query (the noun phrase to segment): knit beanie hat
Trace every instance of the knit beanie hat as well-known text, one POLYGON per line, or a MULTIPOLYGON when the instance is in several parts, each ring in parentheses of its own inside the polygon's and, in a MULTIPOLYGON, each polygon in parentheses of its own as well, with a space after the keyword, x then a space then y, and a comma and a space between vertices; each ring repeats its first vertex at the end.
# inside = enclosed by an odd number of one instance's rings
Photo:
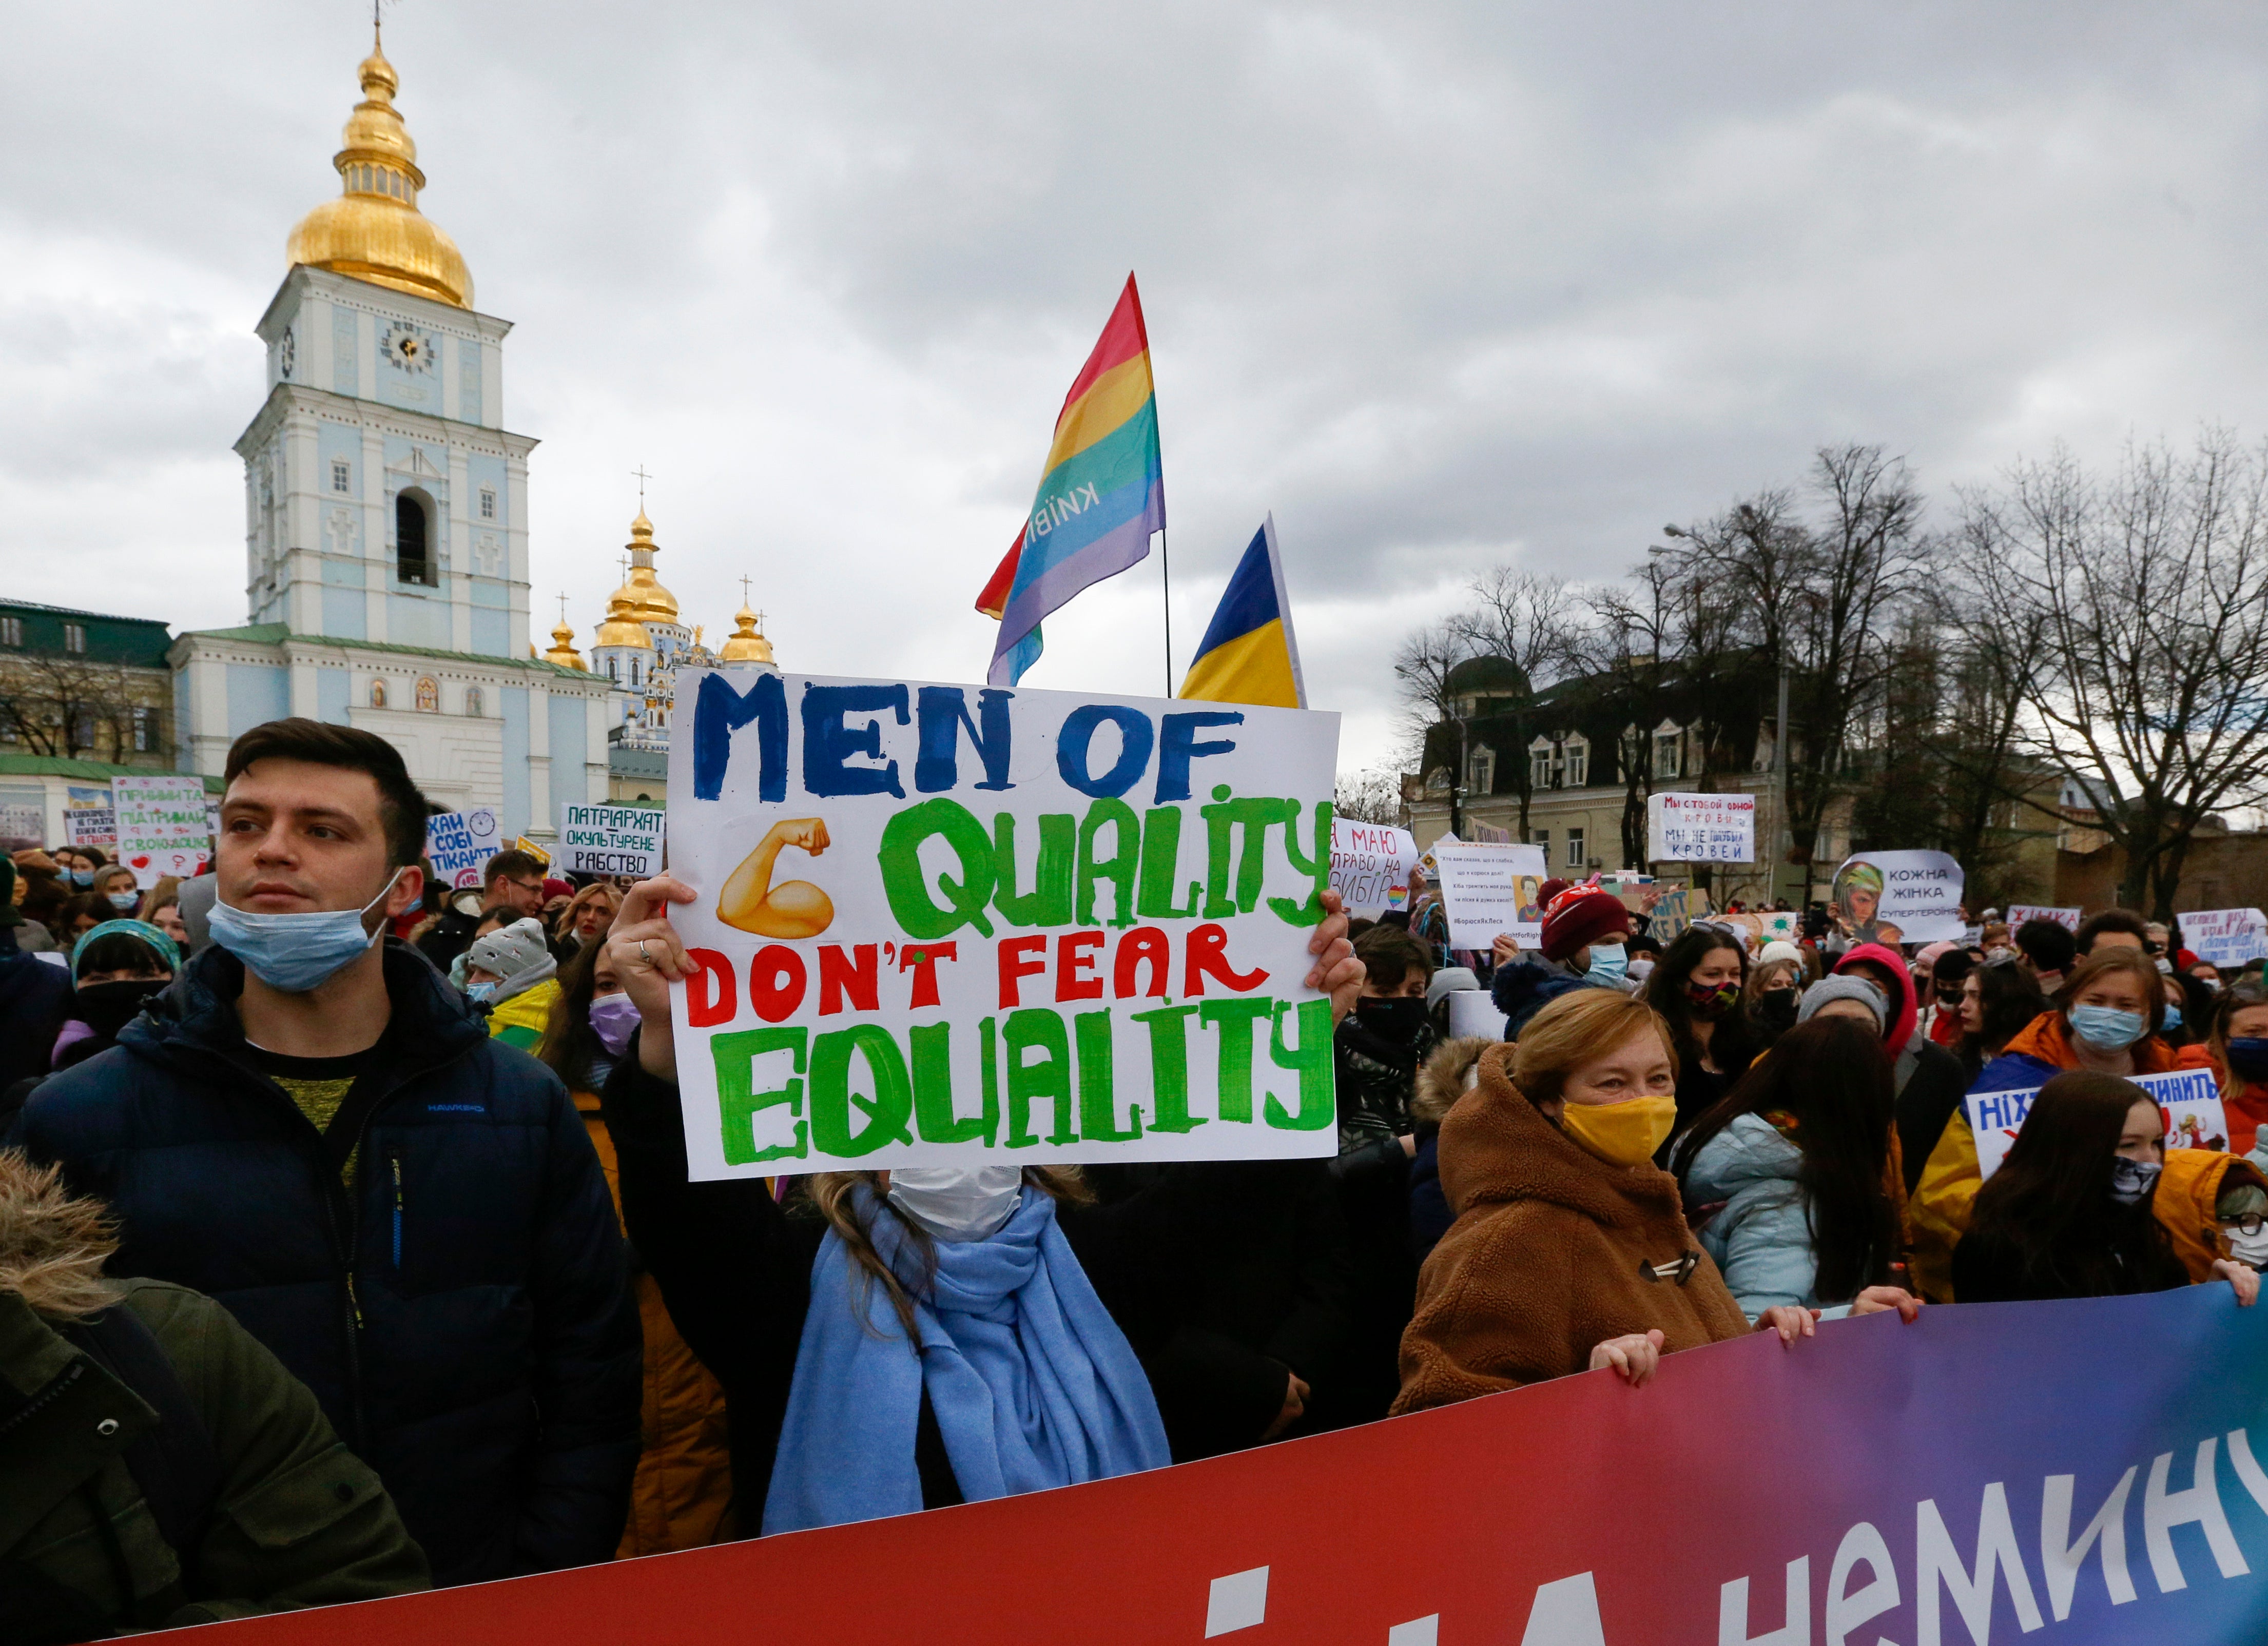
POLYGON ((1541 950, 1547 960, 1564 961, 1590 944, 1612 937, 1626 937, 1630 928, 1629 913, 1618 898, 1594 885, 1588 884, 1565 889, 1547 905, 1542 928, 1541 950))
POLYGON ((468 965, 494 974, 509 983, 541 966, 556 966, 539 922, 528 916, 477 939, 468 951, 468 965))
POLYGON ((1554 899, 1569 888, 1571 883, 1563 878, 1554 877, 1544 879, 1538 887, 1537 898, 1539 907, 1548 907, 1554 899))
POLYGON ((1783 939, 1777 939, 1764 945, 1758 958, 1760 964, 1785 960, 1801 966, 1804 959, 1801 949, 1794 943, 1783 939))
POLYGON ((1435 969, 1428 984, 1425 998, 1429 1011, 1447 993, 1462 990, 1478 990, 1482 987, 1475 973, 1469 968, 1462 966, 1446 966, 1435 969))
POLYGON ((1887 1021, 1888 1007, 1881 989, 1867 979, 1847 974, 1832 974, 1810 986, 1803 994, 1798 1010, 1798 1023, 1809 1021, 1822 1007, 1836 1000, 1855 1000, 1867 1006, 1874 1018, 1879 1033, 1887 1021))

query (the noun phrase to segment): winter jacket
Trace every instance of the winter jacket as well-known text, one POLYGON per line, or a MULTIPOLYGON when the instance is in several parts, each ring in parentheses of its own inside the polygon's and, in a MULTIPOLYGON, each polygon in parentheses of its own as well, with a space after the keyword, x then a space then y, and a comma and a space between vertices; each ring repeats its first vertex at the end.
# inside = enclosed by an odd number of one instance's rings
POLYGON ((1592 1157, 1543 1116, 1510 1082, 1508 1046, 1483 1055, 1480 1079, 1441 1123, 1441 1178, 1459 1219, 1424 1265, 1415 1314, 1403 1339, 1398 1415, 1586 1370, 1593 1347, 1617 1336, 1660 1329, 1669 1352, 1743 1335, 1750 1326, 1711 1259, 1695 1243, 1683 1219, 1676 1179, 1650 1165, 1620 1169, 1592 1157))
POLYGON ((2240 1157, 2252 1154, 2264 1129, 2268 1129, 2268 1084, 2242 1083, 2233 1091, 2229 1090, 2230 1076, 2215 1067, 2223 1086, 2223 1110, 2228 1128, 2228 1151, 2240 1157))
MULTIPOLYGON (((643 1271, 631 1247, 643 1341, 641 1450, 631 1491, 629 1519, 615 1556, 630 1558, 711 1545, 734 1536, 727 1409, 724 1391, 676 1331, 653 1275, 643 1271)), ((600 1099, 595 1093, 576 1091, 573 1096, 620 1213, 619 1165, 600 1099)))
POLYGON ((110 1201, 123 1239, 110 1270, 187 1283, 220 1301, 314 1393, 342 1438, 375 1467, 444 1584, 605 1561, 617 1545, 637 1447, 638 1343, 635 1301, 608 1191, 582 1123, 558 1078, 526 1054, 497 1043, 420 955, 389 941, 382 961, 393 1018, 329 1131, 322 1134, 251 1059, 235 1010, 244 968, 225 948, 209 949, 103 1054, 43 1083, 20 1115, 18 1139, 36 1161, 62 1161, 73 1187, 110 1201))
POLYGON ((416 940, 415 947, 440 972, 446 975, 473 943, 482 915, 468 915, 453 906, 446 908, 423 936, 416 940))
MULTIPOLYGON (((1920 1294, 1932 1301, 1948 1302, 1955 1298, 1951 1258, 1967 1229, 1976 1194, 1982 1182, 1974 1138, 1964 1106, 1953 1113, 1920 1173, 1911 1207, 1913 1246, 1909 1256, 1910 1275, 1920 1294)), ((2077 1055, 2058 1011, 2043 1013, 2009 1039, 2001 1054, 1987 1064, 1970 1088, 1970 1094, 2039 1087, 2058 1072, 2079 1066, 2077 1055)), ((2154 1034, 2133 1047, 2135 1073, 2159 1073, 2183 1064, 2182 1058, 2154 1034)))
POLYGON ((1566 963, 1538 958, 1523 959, 1497 969, 1491 986, 1494 1005, 1506 1016, 1506 1040, 1515 1040, 1541 1009, 1561 996, 1587 988, 1617 988, 1616 984, 1574 972, 1566 963))
POLYGON ((0 1091, 24 1078, 36 1078, 48 1073, 50 1052, 75 998, 69 971, 17 949, 15 939, 21 927, 0 927, 0 1091))
POLYGON ((2163 1169, 2153 1190, 2151 1205, 2192 1282, 2211 1280, 2213 1262, 2231 1256, 2219 1216, 2219 1201, 2225 1190, 2244 1182, 2268 1191, 2268 1179, 2252 1161, 2218 1150, 2183 1148, 2166 1150, 2163 1169))
POLYGON ((1752 1322, 1774 1305, 1802 1306, 1839 1318, 1848 1312, 1849 1298, 1821 1299, 1816 1293, 1816 1266, 1807 1194, 1798 1179, 1803 1160, 1800 1149, 1757 1113, 1739 1114, 1700 1150, 1687 1170, 1683 1188, 1687 1206, 1717 1208, 1698 1228, 1698 1238, 1743 1312, 1752 1322))
POLYGON ((174 1419, 202 1432, 170 1429, 144 1394, 158 1391, 82 1345, 120 1341, 118 1332, 56 1325, 13 1290, 0 1290, 0 1632, 10 1646, 32 1646, 389 1596, 428 1587, 427 1567, 372 1471, 342 1444, 311 1394, 220 1305, 184 1288, 138 1280, 123 1285, 124 1339, 164 1356, 157 1375, 177 1405, 174 1419), (142 1490, 153 1457, 178 1463, 190 1446, 210 1472, 175 1471, 203 1490, 183 1488, 174 1508, 187 1511, 174 1534, 194 1555, 185 1565, 142 1490))

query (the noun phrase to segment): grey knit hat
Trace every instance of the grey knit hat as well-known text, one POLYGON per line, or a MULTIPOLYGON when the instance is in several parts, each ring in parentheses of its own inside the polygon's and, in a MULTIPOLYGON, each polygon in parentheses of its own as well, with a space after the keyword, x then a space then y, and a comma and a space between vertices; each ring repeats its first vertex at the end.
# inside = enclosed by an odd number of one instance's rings
POLYGON ((547 946, 541 925, 534 918, 524 918, 476 940, 468 951, 468 964, 496 974, 508 984, 538 981, 556 969, 556 964, 547 946))
POLYGON ((1881 990, 1869 981, 1847 974, 1830 975, 1810 986, 1802 995, 1797 1015, 1799 1023, 1809 1021, 1823 1007, 1836 1000, 1853 1000, 1864 1004, 1874 1017, 1879 1033, 1887 1023, 1887 1005, 1881 990))

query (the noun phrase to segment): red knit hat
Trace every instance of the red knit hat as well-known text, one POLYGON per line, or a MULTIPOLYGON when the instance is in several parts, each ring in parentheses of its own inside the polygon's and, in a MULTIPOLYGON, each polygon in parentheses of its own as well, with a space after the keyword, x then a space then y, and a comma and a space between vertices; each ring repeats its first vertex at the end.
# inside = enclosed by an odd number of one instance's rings
POLYGON ((1538 906, 1548 907, 1555 898, 1569 888, 1571 883, 1565 879, 1557 878, 1548 878, 1541 883, 1538 889, 1538 906))
POLYGON ((1626 937, 1630 929, 1630 915, 1618 898, 1593 884, 1568 887, 1548 903, 1543 922, 1541 946, 1543 956, 1552 961, 1565 960, 1586 946, 1610 937, 1626 937))

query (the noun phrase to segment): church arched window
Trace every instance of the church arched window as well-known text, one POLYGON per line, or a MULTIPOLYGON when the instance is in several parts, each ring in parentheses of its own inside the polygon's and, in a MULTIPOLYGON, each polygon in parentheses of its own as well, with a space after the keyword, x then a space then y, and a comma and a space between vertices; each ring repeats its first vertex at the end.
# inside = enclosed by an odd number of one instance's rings
POLYGON ((420 677, 416 685, 416 708, 419 712, 438 713, 439 709, 439 694, 437 682, 431 677, 420 677))
POLYGON ((630 686, 635 689, 639 684, 639 673, 637 661, 633 658, 630 662, 630 686))
POLYGON ((413 489, 398 493, 395 499, 395 530, 398 581, 438 587, 438 569, 432 549, 432 507, 431 500, 420 490, 413 489))
POLYGON ((482 717, 484 712, 483 693, 478 686, 466 687, 464 701, 464 714, 469 717, 482 717))
POLYGON ((611 681, 620 682, 619 658, 609 657, 607 660, 607 668, 611 681))
POLYGON ((370 683, 369 694, 369 704, 372 709, 382 709, 387 708, 387 693, 384 680, 374 680, 370 683))

